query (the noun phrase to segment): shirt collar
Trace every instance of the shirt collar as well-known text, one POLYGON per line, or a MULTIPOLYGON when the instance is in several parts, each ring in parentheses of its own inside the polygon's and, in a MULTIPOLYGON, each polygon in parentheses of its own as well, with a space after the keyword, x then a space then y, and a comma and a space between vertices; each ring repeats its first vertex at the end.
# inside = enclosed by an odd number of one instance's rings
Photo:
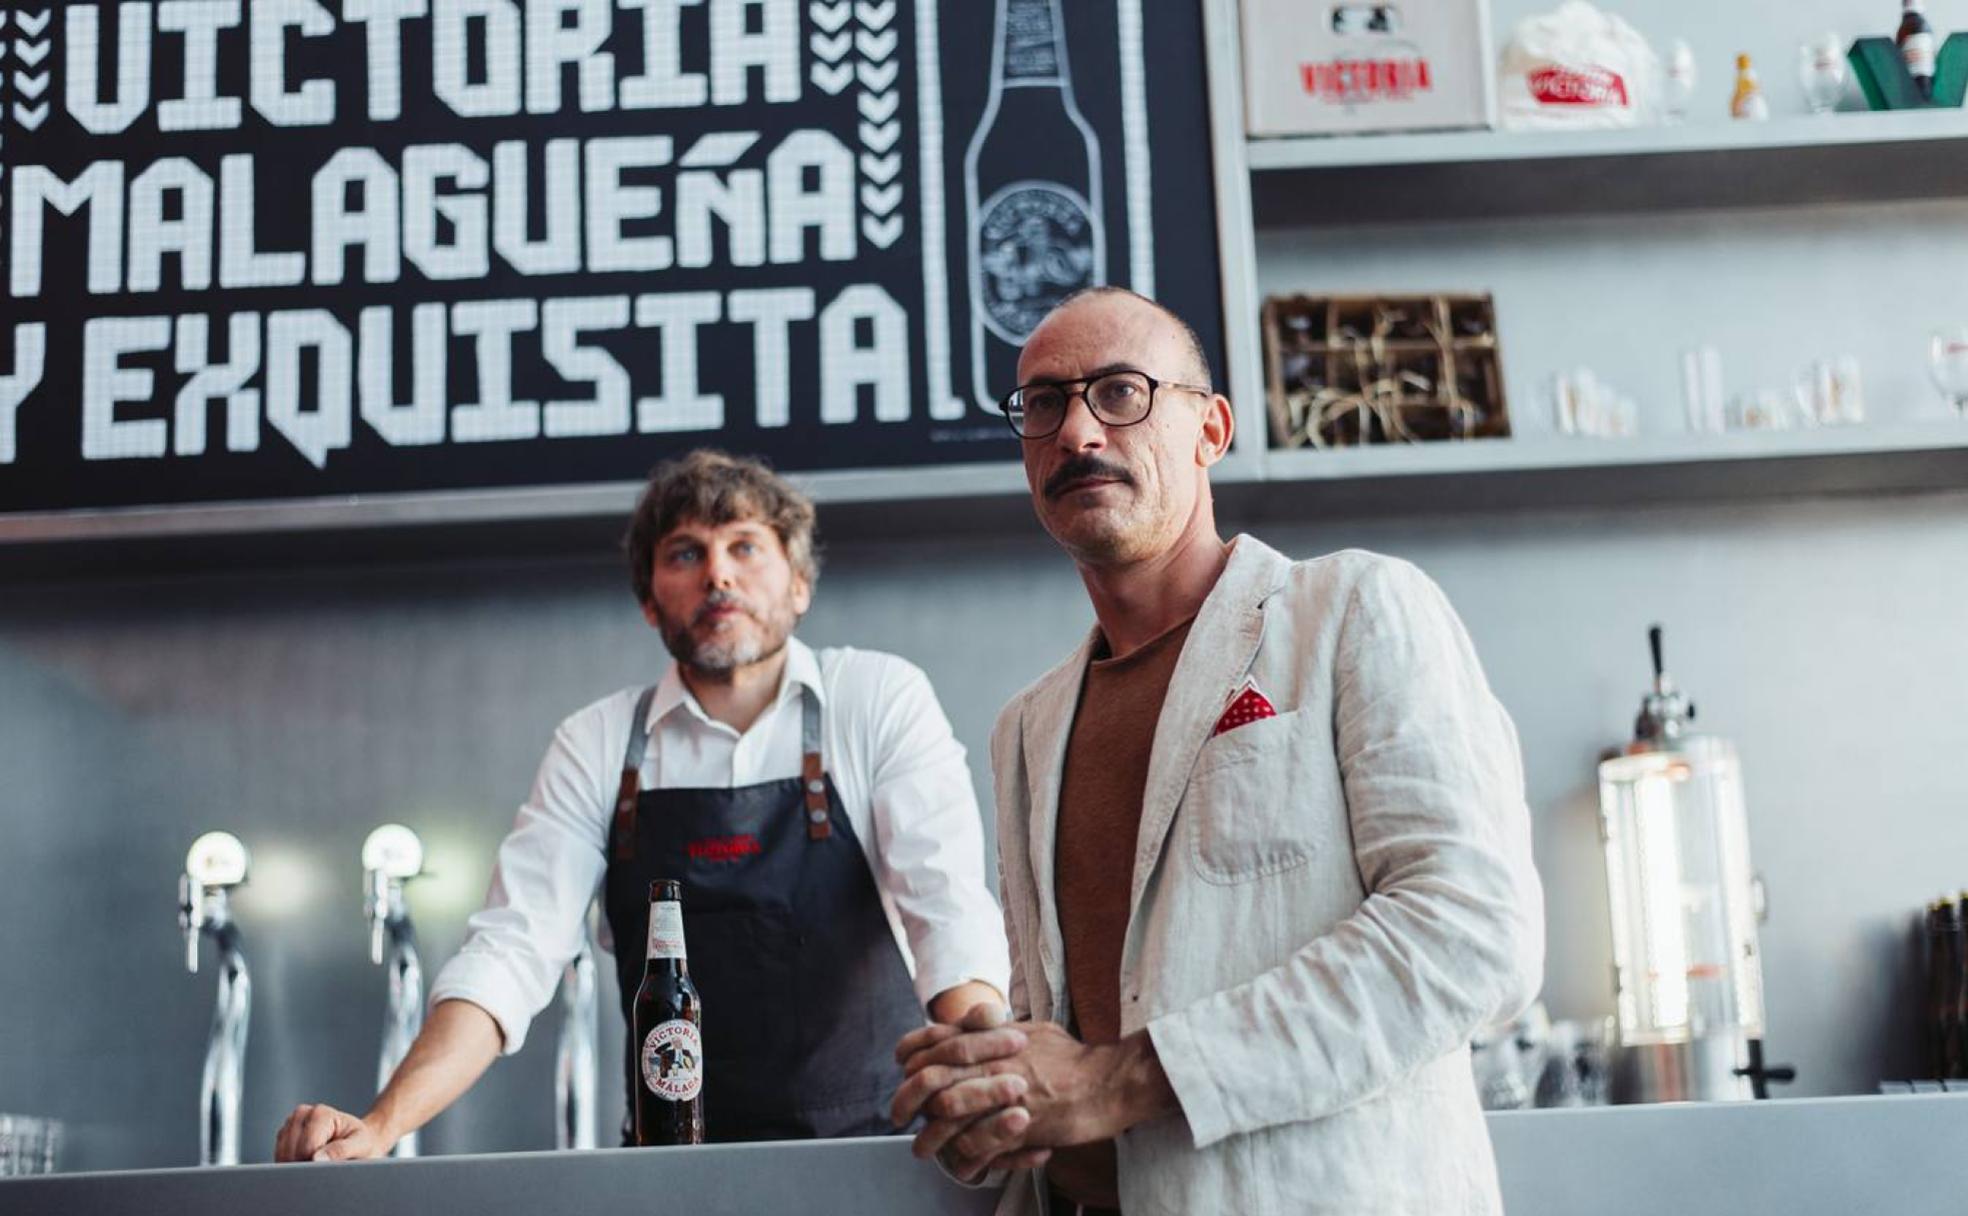
MULTIPOLYGON (((782 672, 781 684, 773 703, 775 709, 791 698, 797 696, 802 688, 810 689, 824 708, 825 697, 820 668, 815 652, 795 637, 788 637, 786 644, 786 662, 782 672)), ((672 662, 660 680, 650 706, 646 726, 652 735, 661 719, 681 708, 707 725, 713 721, 703 710, 682 680, 679 665, 672 662)))

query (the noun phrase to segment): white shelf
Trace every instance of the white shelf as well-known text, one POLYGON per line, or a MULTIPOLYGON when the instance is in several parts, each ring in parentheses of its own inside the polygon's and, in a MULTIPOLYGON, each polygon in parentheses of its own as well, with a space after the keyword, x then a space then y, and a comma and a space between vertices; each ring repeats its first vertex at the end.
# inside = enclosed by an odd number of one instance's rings
POLYGON ((1475 131, 1359 136, 1256 138, 1248 141, 1248 164, 1253 171, 1352 168, 1432 163, 1463 163, 1720 152, 1754 153, 1852 145, 1885 144, 1968 138, 1968 110, 1940 109, 1929 111, 1854 113, 1783 118, 1760 123, 1724 121, 1610 130, 1524 132, 1475 131))
POLYGON ((1514 438, 1321 449, 1301 448, 1267 453, 1266 479, 1320 479, 1457 474, 1499 474, 1560 469, 1602 469, 1682 464, 1962 451, 1968 453, 1968 421, 1881 426, 1853 426, 1775 431, 1640 436, 1624 440, 1558 437, 1514 438))
POLYGON ((1246 146, 1257 224, 1358 223, 1715 207, 1772 206, 1958 196, 1968 192, 1968 111, 1946 110, 1801 116, 1760 123, 1713 121, 1680 126, 1569 132, 1458 132, 1401 135, 1251 139, 1246 146))
POLYGON ((1541 437, 1267 452, 1263 482, 1252 500, 1269 514, 1287 514, 1305 494, 1317 494, 1321 509, 1356 514, 1392 509, 1416 511, 1506 506, 1557 507, 1783 498, 1817 494, 1902 492, 1968 487, 1968 420, 1710 435, 1668 434, 1621 440, 1541 437))

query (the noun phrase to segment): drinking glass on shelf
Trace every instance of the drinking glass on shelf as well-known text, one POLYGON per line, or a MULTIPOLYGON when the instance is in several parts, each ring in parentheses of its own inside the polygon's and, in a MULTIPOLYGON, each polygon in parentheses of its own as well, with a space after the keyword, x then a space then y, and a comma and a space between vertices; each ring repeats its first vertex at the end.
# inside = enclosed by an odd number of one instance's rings
POLYGON ((1666 122, 1677 125, 1685 121, 1698 78, 1698 70, 1693 49, 1685 39, 1676 39, 1672 46, 1665 66, 1663 85, 1663 105, 1666 122))
POLYGON ((1968 417, 1968 326, 1934 332, 1930 345, 1930 374, 1935 384, 1961 414, 1968 417))
POLYGON ((1803 44, 1799 50, 1799 79, 1805 101, 1812 115, 1832 114, 1844 95, 1849 73, 1841 38, 1835 33, 1828 33, 1803 44))
POLYGON ((1762 388, 1738 397, 1735 404, 1734 429, 1748 431, 1792 430, 1795 412, 1790 401, 1782 394, 1772 389, 1762 388))
POLYGON ((1803 425, 1807 427, 1854 424, 1864 422, 1864 406, 1859 364, 1855 356, 1844 355, 1834 358, 1819 358, 1798 372, 1794 382, 1795 401, 1803 425))

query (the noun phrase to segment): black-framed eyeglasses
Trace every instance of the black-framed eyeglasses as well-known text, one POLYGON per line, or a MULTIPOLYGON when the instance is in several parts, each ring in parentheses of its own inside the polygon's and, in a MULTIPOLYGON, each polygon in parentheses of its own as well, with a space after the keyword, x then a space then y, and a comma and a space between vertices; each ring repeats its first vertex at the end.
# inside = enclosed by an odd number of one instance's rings
POLYGON ((1156 391, 1163 388, 1209 395, 1214 391, 1206 386, 1160 381, 1142 371, 1127 369, 1104 373, 1084 380, 1068 381, 1034 381, 1011 391, 1001 402, 1001 409, 1012 430, 1022 439, 1047 438, 1062 429, 1073 396, 1081 396, 1096 419, 1108 427, 1124 427, 1138 424, 1148 418, 1156 391))

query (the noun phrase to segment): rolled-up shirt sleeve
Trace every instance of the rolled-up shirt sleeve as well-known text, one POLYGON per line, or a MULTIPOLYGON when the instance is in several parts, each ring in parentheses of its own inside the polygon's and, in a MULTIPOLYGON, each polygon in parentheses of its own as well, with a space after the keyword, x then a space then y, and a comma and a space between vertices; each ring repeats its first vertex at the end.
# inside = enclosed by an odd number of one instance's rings
POLYGON ((983 829, 965 756, 924 672, 905 661, 893 658, 882 675, 875 711, 871 803, 877 846, 877 879, 902 921, 915 964, 914 987, 923 1006, 944 990, 972 980, 989 983, 1002 995, 1009 990, 1010 966, 1001 912, 986 883, 983 829))
POLYGON ((494 1018, 502 1033, 504 1055, 520 1050, 531 1022, 552 998, 565 967, 577 952, 585 934, 586 914, 605 869, 606 789, 595 745, 603 733, 595 722, 581 723, 579 715, 559 727, 538 771, 533 789, 498 851, 485 905, 469 919, 466 945, 440 971, 431 988, 430 1003, 459 998, 480 1006, 494 1018))

